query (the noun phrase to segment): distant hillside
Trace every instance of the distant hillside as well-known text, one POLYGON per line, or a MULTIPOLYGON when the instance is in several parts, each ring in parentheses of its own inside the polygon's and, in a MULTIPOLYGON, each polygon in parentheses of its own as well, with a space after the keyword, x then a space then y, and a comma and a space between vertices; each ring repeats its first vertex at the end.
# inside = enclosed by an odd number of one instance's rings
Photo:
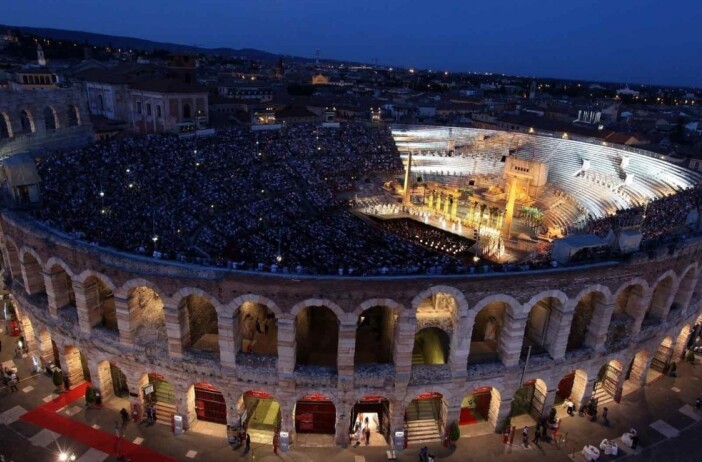
MULTIPOLYGON (((80 42, 87 41, 93 45, 106 47, 110 45, 114 48, 145 50, 161 49, 173 52, 201 53, 207 55, 218 55, 236 57, 240 57, 251 60, 271 62, 276 61, 280 55, 260 50, 248 48, 241 49, 225 48, 205 48, 178 44, 159 42, 131 37, 115 36, 88 32, 58 29, 5 25, 0 25, 0 30, 12 29, 44 37, 60 40, 68 40, 80 42)), ((285 58, 306 62, 313 61, 309 58, 285 56, 285 58)))

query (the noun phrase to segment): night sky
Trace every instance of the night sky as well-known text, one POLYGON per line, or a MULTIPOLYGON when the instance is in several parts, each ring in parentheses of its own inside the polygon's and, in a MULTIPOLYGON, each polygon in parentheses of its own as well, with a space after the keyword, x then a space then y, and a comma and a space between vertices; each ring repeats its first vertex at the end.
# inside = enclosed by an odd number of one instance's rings
POLYGON ((0 22, 16 25, 63 28, 209 47, 256 48, 278 53, 312 57, 318 47, 322 57, 371 62, 377 60, 379 64, 453 71, 471 71, 598 80, 626 83, 650 83, 702 87, 702 0, 501 0, 497 2, 457 0, 197 0, 28 0, 7 2, 0 8, 0 22))

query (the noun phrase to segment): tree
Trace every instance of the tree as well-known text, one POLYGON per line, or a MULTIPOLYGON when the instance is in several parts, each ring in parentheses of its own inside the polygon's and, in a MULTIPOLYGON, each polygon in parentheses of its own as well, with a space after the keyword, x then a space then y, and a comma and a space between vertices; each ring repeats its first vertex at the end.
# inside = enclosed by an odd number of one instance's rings
POLYGON ((460 429, 459 425, 455 422, 453 422, 450 429, 449 434, 449 440, 454 443, 460 438, 460 429))

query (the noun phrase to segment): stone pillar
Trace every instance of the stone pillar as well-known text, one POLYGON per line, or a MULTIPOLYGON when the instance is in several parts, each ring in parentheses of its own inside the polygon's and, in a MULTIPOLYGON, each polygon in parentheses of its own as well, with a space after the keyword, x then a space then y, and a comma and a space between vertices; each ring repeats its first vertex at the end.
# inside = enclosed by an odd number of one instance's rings
POLYGON ((296 362, 295 319, 281 318, 277 321, 278 329, 278 373, 281 378, 289 379, 292 378, 296 362))
POLYGON ((453 380, 467 378, 467 363, 469 354, 474 318, 469 319, 467 315, 459 318, 456 326, 451 336, 451 346, 449 356, 449 364, 451 368, 453 380))
POLYGON ((86 284, 76 281, 73 284, 75 294, 79 325, 82 333, 86 334, 90 334, 93 326, 101 322, 101 316, 99 304, 99 295, 96 281, 86 283, 86 284))
POLYGON ((191 426, 196 420, 197 417, 195 407, 195 397, 194 386, 189 386, 185 389, 179 386, 174 386, 174 393, 176 396, 176 406, 175 413, 183 416, 184 420, 184 429, 189 430, 191 426))
POLYGON ((41 365, 43 368, 50 363, 54 361, 54 355, 52 342, 50 334, 48 330, 44 330, 38 335, 39 343, 39 353, 41 360, 41 365))
POLYGON ((44 281, 41 268, 38 262, 33 259, 29 259, 29 261, 20 262, 22 277, 25 289, 28 294, 32 295, 45 292, 44 281))
POLYGON ((542 415, 547 417, 550 411, 554 406, 555 401, 557 394, 557 388, 550 390, 546 392, 544 403, 542 415))
POLYGON ((190 321, 188 308, 187 303, 187 299, 183 299, 179 304, 176 311, 178 320, 180 335, 180 342, 183 349, 191 348, 192 344, 192 339, 190 333, 190 321))
POLYGON ((22 315, 20 319, 21 325, 21 331, 28 350, 30 355, 38 355, 38 351, 36 338, 33 326, 30 319, 26 315, 22 315))
POLYGON ((493 400, 497 401, 497 404, 495 405, 491 402, 489 417, 490 419, 494 419, 495 425, 495 431, 500 431, 503 424, 509 416, 511 412, 512 402, 512 397, 503 397, 498 402, 493 395, 493 400))
POLYGON ((295 434, 294 416, 293 414, 296 402, 292 402, 280 400, 279 402, 280 406, 281 418, 281 432, 288 432, 291 436, 292 440, 295 434))
POLYGON ((568 340, 570 334, 570 330, 574 315, 574 312, 564 312, 553 307, 551 310, 549 323, 547 329, 547 350, 550 356, 555 360, 560 360, 564 358, 566 352, 568 340))
POLYGON ((688 324, 682 330, 677 339, 675 343, 673 352, 672 361, 677 361, 684 358, 687 350, 687 344, 689 340, 692 333, 692 329, 688 324))
POLYGON ((632 291, 631 296, 632 300, 629 302, 626 310, 629 315, 633 317, 632 328, 630 334, 630 338, 635 338, 640 332, 643 320, 652 300, 652 294, 645 295, 641 293, 640 287, 636 286, 636 292, 632 291))
POLYGON ((95 360, 88 360, 88 367, 90 371, 92 385, 96 390, 100 392, 103 402, 114 396, 114 390, 112 382, 112 378, 109 361, 98 362, 95 360))
POLYGON ((583 371, 577 370, 571 391, 570 396, 575 405, 576 409, 586 402, 591 398, 597 379, 596 375, 590 379, 586 379, 583 371))
POLYGON ((345 448, 349 445, 350 441, 349 428, 350 424, 349 420, 350 418, 345 408, 345 403, 341 402, 340 406, 344 406, 344 409, 340 409, 337 405, 336 414, 335 441, 337 445, 345 448))
POLYGON ((218 316, 218 331, 220 355, 220 362, 222 367, 232 371, 235 369, 236 357, 236 349, 234 328, 234 324, 232 318, 218 316))
POLYGON ((114 299, 119 336, 120 344, 125 346, 132 347, 134 343, 134 338, 133 340, 135 325, 133 319, 134 315, 129 304, 129 300, 118 296, 114 296, 114 299))
POLYGON ((22 280, 22 271, 20 266, 19 259, 18 251, 13 247, 7 247, 6 253, 8 264, 12 279, 17 280, 22 280))
POLYGON ((598 352, 604 351, 610 322, 615 305, 614 302, 603 303, 599 302, 593 296, 593 315, 590 321, 584 342, 585 346, 589 347, 598 352))
MULTIPOLYGON (((642 387, 646 385, 646 381, 650 364, 653 358, 653 353, 647 356, 642 353, 640 353, 635 356, 629 378, 629 382, 639 387, 642 387)), ((620 381, 623 386, 623 381, 622 377, 626 374, 623 370, 620 374, 620 381)))
POLYGON ((461 400, 456 402, 451 402, 446 409, 444 419, 444 433, 449 429, 451 424, 455 422, 458 425, 460 421, 461 405, 461 400))
POLYGON ((59 309, 70 304, 70 300, 67 283, 67 274, 62 270, 57 270, 54 272, 43 272, 44 284, 46 289, 48 305, 50 314, 53 318, 57 318, 59 309))
POLYGON ((396 326, 395 341, 393 352, 393 360, 395 367, 395 387, 401 386, 406 387, 410 379, 412 366, 412 353, 414 345, 414 340, 416 328, 416 318, 413 316, 404 316, 400 315, 396 326))
POLYGON ((527 317, 519 318, 512 317, 509 313, 505 313, 505 324, 499 335, 499 342, 498 349, 502 362, 507 368, 519 365, 520 358, 527 317))
POLYGON ((169 356, 175 359, 179 359, 183 357, 183 347, 181 337, 181 325, 179 319, 177 306, 167 305, 164 301, 164 306, 165 322, 168 340, 168 346, 169 356))
POLYGON ((339 388, 344 389, 353 388, 354 374, 355 343, 357 323, 341 322, 339 326, 337 366, 338 374, 339 388))

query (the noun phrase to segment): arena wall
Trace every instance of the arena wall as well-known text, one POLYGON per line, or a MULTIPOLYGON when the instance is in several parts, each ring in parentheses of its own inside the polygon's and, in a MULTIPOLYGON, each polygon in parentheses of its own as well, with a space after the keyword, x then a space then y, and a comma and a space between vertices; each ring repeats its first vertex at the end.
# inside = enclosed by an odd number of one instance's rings
POLYGON ((644 387, 646 370, 662 344, 673 347, 675 361, 683 354, 691 328, 701 311, 699 265, 702 240, 693 239, 644 254, 635 254, 630 260, 537 271, 450 276, 369 277, 319 277, 242 272, 181 264, 125 254, 81 243, 13 212, 3 212, 0 221, 3 268, 21 317, 32 353, 46 363, 50 357, 48 342, 54 341, 62 364, 70 364, 68 357, 76 348, 86 356, 92 382, 109 397, 111 384, 106 363, 116 366, 125 374, 130 392, 141 396, 145 374, 158 373, 172 384, 176 398, 175 411, 187 417, 188 425, 196 419, 191 390, 193 383, 206 382, 222 392, 227 402, 228 421, 235 422, 239 418, 238 398, 248 390, 261 390, 274 396, 281 406, 283 431, 294 431, 295 401, 313 392, 328 397, 336 407, 336 443, 348 445, 351 407, 365 395, 382 396, 390 402, 390 425, 393 430, 404 427, 405 410, 416 396, 430 392, 442 394, 441 428, 459 419, 462 398, 479 387, 492 387, 489 422, 497 431, 509 413, 523 373, 525 383, 533 381, 544 394, 544 413, 554 404, 560 379, 575 372, 572 398, 579 404, 589 398, 601 367, 613 360, 622 367, 616 387, 620 397, 625 382, 644 387), (335 373, 296 370, 296 319, 313 307, 326 307, 336 317, 338 328, 337 368, 335 373), (394 321, 393 360, 381 375, 353 364, 359 318, 374 306, 388 307, 394 321), (277 357, 273 362, 241 363, 237 314, 248 302, 266 307, 277 320, 277 357), (194 294, 207 300, 217 313, 219 356, 193 354, 183 340, 187 325, 182 300, 194 294), (154 346, 138 341, 135 324, 141 322, 134 289, 149 287, 162 302, 167 336, 167 355, 154 354, 154 346), (471 334, 482 309, 501 311, 497 362, 471 363, 471 334), (413 365, 412 354, 416 332, 435 327, 450 336, 447 364, 413 365), (534 309, 548 310, 551 325, 544 329, 543 351, 533 354, 525 368, 524 354, 526 325, 539 321, 534 309), (582 348, 566 348, 574 319, 582 310, 591 312, 582 348), (99 310, 105 307, 100 292, 112 290, 117 327, 113 332, 99 327, 99 310), (623 317, 628 321, 623 334, 612 327, 623 317))

